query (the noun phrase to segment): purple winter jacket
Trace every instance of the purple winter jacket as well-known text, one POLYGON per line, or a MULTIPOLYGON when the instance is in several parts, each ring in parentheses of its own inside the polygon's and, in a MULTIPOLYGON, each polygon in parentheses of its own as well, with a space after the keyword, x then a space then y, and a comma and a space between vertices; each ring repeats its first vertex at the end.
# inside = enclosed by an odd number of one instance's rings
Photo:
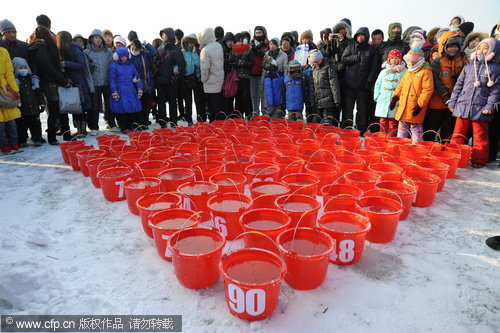
MULTIPOLYGON (((474 86, 475 79, 474 68, 474 64, 472 63, 465 66, 457 81, 450 99, 448 103, 449 108, 454 109, 453 116, 459 118, 464 118, 476 121, 491 121, 493 118, 493 114, 483 114, 482 110, 491 110, 495 112, 500 102, 500 65, 492 62, 488 62, 491 80, 495 83, 492 87, 487 87, 488 79, 485 62, 476 62, 476 67, 480 84, 479 88, 474 86)), ((499 43, 498 42, 495 51, 497 51, 499 43)), ((496 53, 497 58, 500 54, 496 53)))

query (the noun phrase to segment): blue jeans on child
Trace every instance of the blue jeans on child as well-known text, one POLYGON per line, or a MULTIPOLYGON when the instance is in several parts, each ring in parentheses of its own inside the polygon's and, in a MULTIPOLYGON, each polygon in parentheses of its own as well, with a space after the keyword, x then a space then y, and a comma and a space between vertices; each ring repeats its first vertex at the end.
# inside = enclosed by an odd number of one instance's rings
POLYGON ((397 135, 398 137, 407 138, 409 134, 411 135, 412 143, 415 144, 420 141, 423 141, 423 128, 422 124, 418 124, 401 121, 399 121, 398 129, 398 133, 397 135))
POLYGON ((12 121, 4 122, 0 122, 0 146, 17 144, 18 139, 17 132, 16 124, 14 120, 10 120, 12 121))

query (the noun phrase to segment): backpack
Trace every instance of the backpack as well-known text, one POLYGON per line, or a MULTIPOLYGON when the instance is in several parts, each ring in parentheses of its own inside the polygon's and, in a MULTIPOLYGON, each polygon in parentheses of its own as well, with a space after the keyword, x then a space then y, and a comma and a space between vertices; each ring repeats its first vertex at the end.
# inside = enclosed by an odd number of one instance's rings
POLYGON ((224 98, 230 98, 236 96, 238 88, 238 84, 239 78, 238 78, 236 69, 232 69, 226 76, 223 83, 222 89, 224 98))

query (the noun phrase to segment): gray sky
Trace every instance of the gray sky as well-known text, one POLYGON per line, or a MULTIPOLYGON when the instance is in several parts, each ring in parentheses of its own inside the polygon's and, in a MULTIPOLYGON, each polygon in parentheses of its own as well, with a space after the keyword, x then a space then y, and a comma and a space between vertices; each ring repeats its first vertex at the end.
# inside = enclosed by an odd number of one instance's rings
POLYGON ((272 0, 262 1, 258 8, 255 0, 211 1, 202 0, 176 1, 98 1, 94 0, 72 1, 24 1, 20 0, 1 7, 0 18, 7 18, 14 23, 18 31, 18 38, 24 41, 36 26, 35 17, 43 13, 51 18, 53 32, 66 30, 74 35, 78 33, 87 36, 93 28, 109 29, 115 34, 127 35, 130 30, 137 30, 140 40, 157 38, 159 30, 166 27, 180 28, 186 33, 197 33, 206 27, 223 26, 225 30, 235 32, 251 29, 256 25, 263 25, 267 28, 269 37, 280 37, 283 31, 296 30, 300 33, 308 28, 313 31, 315 41, 319 40, 319 31, 327 27, 331 27, 342 18, 346 17, 351 19, 354 31, 363 26, 368 26, 371 31, 379 27, 386 34, 388 24, 397 21, 403 23, 403 31, 407 26, 417 25, 427 30, 436 27, 447 27, 453 16, 460 15, 475 23, 474 31, 489 32, 500 18, 500 0, 418 0, 414 1, 372 0, 321 1, 295 0, 280 1, 272 0), (145 4, 142 9, 139 4, 145 4))

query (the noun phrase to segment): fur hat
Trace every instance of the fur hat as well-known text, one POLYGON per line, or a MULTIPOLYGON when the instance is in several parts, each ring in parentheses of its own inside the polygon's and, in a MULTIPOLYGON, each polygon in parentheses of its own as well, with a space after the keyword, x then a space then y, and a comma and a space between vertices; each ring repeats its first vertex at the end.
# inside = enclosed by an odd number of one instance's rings
POLYGON ((190 43, 190 42, 195 44, 195 46, 198 46, 199 44, 197 36, 194 34, 190 34, 188 35, 183 37, 181 43, 182 49, 184 50, 188 50, 188 43, 190 43))
POLYGON ((472 22, 464 22, 458 26, 459 30, 465 34, 466 35, 470 34, 473 31, 474 27, 474 23, 472 22))
POLYGON ((479 42, 480 41, 488 37, 487 33, 473 32, 466 37, 466 38, 463 44, 463 49, 464 49, 468 48, 470 43, 477 38, 479 38, 479 42))
POLYGON ((105 28, 102 32, 103 35, 105 36, 109 36, 113 37, 114 36, 112 32, 110 30, 106 29, 105 28))
POLYGON ((313 34, 311 30, 307 30, 301 33, 299 42, 301 43, 304 38, 308 38, 310 41, 311 43, 313 39, 313 34))
POLYGON ((281 41, 286 40, 288 40, 291 46, 293 43, 293 37, 291 33, 289 32, 284 32, 281 37, 281 41))
POLYGON ((437 32, 441 29, 439 27, 435 27, 435 28, 430 29, 427 34, 427 39, 432 45, 436 44, 436 36, 437 32))
POLYGON ((10 31, 16 31, 16 29, 12 22, 6 19, 0 21, 0 35, 2 35, 7 32, 10 31))
POLYGON ((127 45, 127 43, 124 37, 120 36, 116 36, 113 41, 115 45, 118 43, 120 43, 125 46, 127 45))
POLYGON ((319 50, 316 49, 309 52, 309 59, 311 63, 313 63, 319 61, 323 59, 323 55, 322 54, 319 50))

